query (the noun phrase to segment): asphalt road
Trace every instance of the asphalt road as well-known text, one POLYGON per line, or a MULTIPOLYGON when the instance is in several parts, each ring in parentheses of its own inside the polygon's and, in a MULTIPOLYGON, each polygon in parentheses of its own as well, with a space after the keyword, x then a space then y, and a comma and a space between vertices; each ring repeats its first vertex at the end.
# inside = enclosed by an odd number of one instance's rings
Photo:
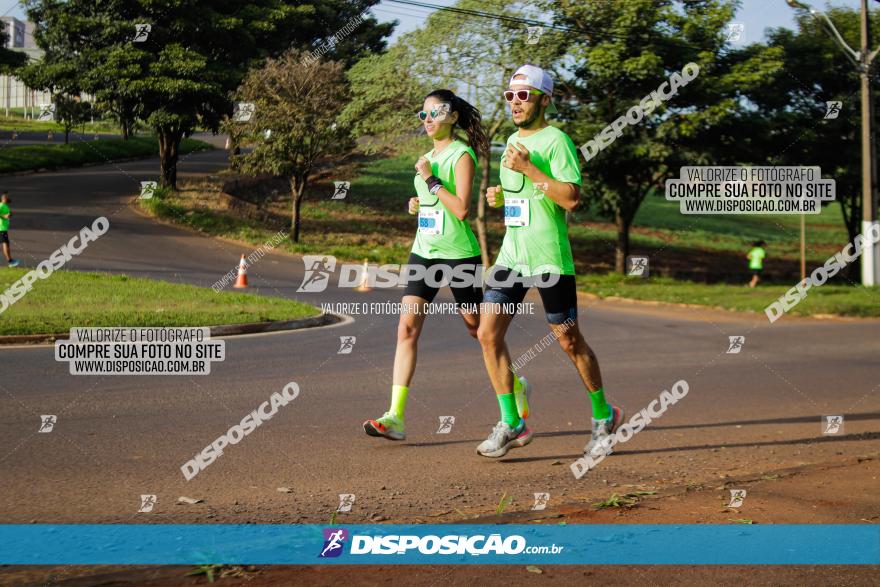
MULTIPOLYGON (((49 347, 0 349, 0 521, 5 522, 326 522, 338 505, 338 494, 356 494, 354 508, 337 519, 351 523, 372 520, 447 522, 495 512, 503 493, 515 499, 506 512, 530 510, 535 492, 550 492, 550 507, 593 500, 637 486, 660 490, 825 463, 841 455, 876 456, 880 450, 880 321, 825 321, 785 318, 770 326, 762 316, 595 301, 582 296, 579 319, 583 330, 599 357, 609 396, 635 414, 679 379, 689 382, 688 395, 582 479, 576 480, 567 465, 579 457, 589 431, 589 402, 572 366, 555 345, 545 350, 521 370, 534 384, 531 424, 537 436, 532 444, 493 461, 474 452, 499 417, 477 345, 455 315, 432 316, 427 322, 408 408, 407 442, 395 443, 365 436, 360 422, 381 415, 388 403, 397 316, 357 315, 348 324, 322 329, 226 339, 227 360, 213 365, 210 376, 72 376, 49 347), (292 380, 300 384, 301 395, 188 483, 179 467, 292 380), (835 436, 822 435, 821 417, 845 414, 845 431, 835 436), (41 413, 59 416, 53 433, 38 433, 41 413), (158 495, 153 513, 137 513, 142 493, 158 495), (339 355, 340 335, 358 337, 352 354, 339 355), (728 355, 728 336, 745 335, 743 352, 728 355), (451 434, 436 434, 442 416, 456 417, 451 434), (174 505, 180 495, 206 500, 198 505, 174 505)), ((67 266, 73 270, 113 272, 209 287, 251 249, 151 221, 128 206, 141 181, 155 178, 159 164, 154 160, 2 179, 14 198, 13 253, 31 268, 99 215, 110 218, 111 230, 67 266)), ((397 301, 399 291, 356 292, 332 287, 322 294, 297 294, 304 263, 294 256, 271 253, 249 269, 252 291, 318 303, 397 301)), ((508 341, 515 358, 548 333, 537 296, 530 296, 535 312, 516 318, 508 341)), ((187 155, 181 165, 182 175, 211 173, 223 168, 225 153, 218 152, 187 155)), ((821 521, 855 523, 861 514, 838 505, 817 510, 821 521)), ((874 495, 876 480, 850 479, 859 495, 874 495)), ((669 514, 669 523, 702 521, 697 510, 691 515, 669 514)), ((772 489, 769 483, 752 489, 747 500, 772 489)))

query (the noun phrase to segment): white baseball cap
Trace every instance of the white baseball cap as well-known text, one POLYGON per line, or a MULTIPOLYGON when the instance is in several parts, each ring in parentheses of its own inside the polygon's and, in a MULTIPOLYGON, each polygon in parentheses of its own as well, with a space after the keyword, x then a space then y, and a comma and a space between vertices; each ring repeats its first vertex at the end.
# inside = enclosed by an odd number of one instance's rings
POLYGON ((530 64, 526 64, 518 68, 514 73, 510 80, 509 85, 520 84, 527 85, 539 90, 550 97, 551 101, 546 111, 549 115, 558 112, 552 100, 554 84, 552 77, 541 68, 530 64), (519 75, 523 75, 526 79, 513 79, 519 75))

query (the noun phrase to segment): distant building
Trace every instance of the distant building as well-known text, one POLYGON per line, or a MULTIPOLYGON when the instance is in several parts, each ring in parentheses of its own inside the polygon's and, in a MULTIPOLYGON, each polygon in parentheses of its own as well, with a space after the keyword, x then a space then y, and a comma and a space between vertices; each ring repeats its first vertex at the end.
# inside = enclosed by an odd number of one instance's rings
MULTIPOLYGON (((21 111, 13 113, 18 116, 33 117, 39 115, 40 105, 52 102, 52 93, 29 89, 20 79, 13 76, 0 75, 0 114, 10 115, 10 110, 17 109, 21 111)), ((10 16, 2 16, 0 20, 7 35, 4 47, 27 54, 30 59, 39 60, 43 55, 43 51, 36 46, 33 36, 34 23, 26 22, 10 16)))
POLYGON ((25 21, 25 32, 24 49, 36 49, 37 47, 34 38, 34 23, 30 21, 25 21))
POLYGON ((26 47, 26 23, 14 17, 4 16, 0 18, 3 23, 7 37, 4 46, 9 49, 26 47))

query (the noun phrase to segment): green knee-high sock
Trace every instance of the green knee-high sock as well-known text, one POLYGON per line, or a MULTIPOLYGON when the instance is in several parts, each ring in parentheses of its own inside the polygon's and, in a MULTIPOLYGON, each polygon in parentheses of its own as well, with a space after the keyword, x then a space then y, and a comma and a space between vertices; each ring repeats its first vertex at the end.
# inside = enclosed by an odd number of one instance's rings
POLYGON ((498 394, 497 397, 501 413, 501 419, 513 428, 519 426, 521 420, 519 416, 514 395, 513 393, 507 393, 505 394, 498 394))
POLYGON ((403 420, 405 411, 408 392, 408 387, 400 385, 392 385, 392 389, 391 406, 389 411, 401 420, 403 420))
POLYGON ((598 420, 607 419, 612 415, 610 404, 606 401, 603 388, 601 388, 593 392, 589 392, 589 395, 592 405, 593 418, 598 420))

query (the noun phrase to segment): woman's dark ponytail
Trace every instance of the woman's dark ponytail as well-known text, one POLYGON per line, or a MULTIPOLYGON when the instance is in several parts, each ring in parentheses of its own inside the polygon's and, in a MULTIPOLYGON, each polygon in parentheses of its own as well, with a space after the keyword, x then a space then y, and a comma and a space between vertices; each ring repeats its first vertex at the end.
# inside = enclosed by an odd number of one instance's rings
POLYGON ((479 110, 465 100, 459 97, 449 90, 442 89, 433 91, 425 98, 435 97, 442 101, 450 103, 452 111, 457 112, 458 116, 456 125, 466 132, 467 144, 480 156, 489 156, 489 141, 483 129, 479 110))

